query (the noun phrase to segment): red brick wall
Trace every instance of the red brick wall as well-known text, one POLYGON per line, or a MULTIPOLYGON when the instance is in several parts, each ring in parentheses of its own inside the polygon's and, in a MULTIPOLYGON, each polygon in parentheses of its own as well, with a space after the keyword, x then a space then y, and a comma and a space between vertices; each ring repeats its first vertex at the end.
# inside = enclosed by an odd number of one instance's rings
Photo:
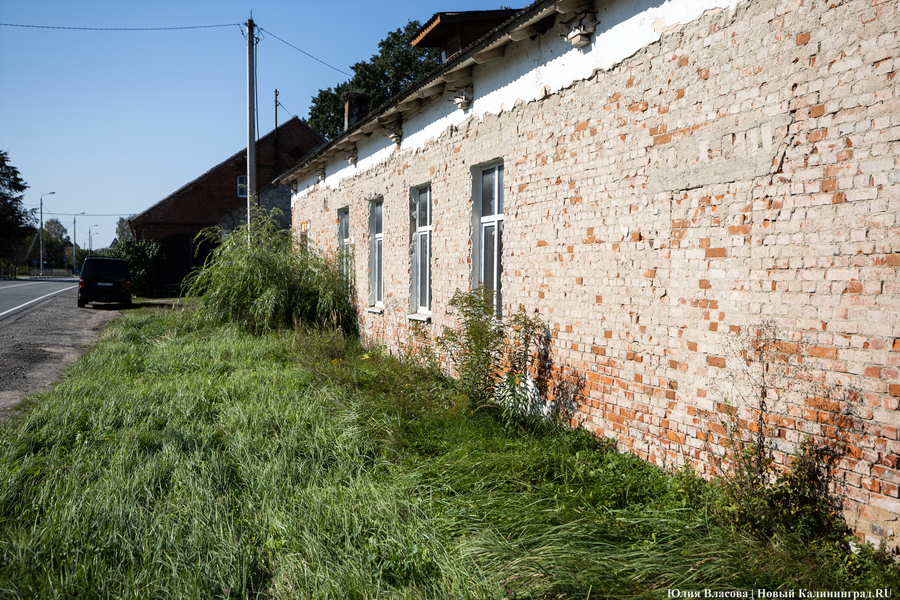
POLYGON ((397 349, 409 336, 409 187, 431 182, 434 200, 432 334, 450 322, 444 310, 454 288, 469 288, 471 277, 471 167, 495 158, 504 160, 506 203, 504 265, 505 308, 537 309, 551 326, 553 372, 558 380, 578 381, 576 423, 619 440, 619 447, 667 468, 687 462, 701 472, 714 473, 725 445, 729 413, 747 433, 754 430, 759 389, 751 380, 766 376, 767 430, 784 465, 806 437, 832 446, 838 454, 831 472, 849 523, 862 535, 897 545, 900 528, 900 437, 900 275, 900 126, 898 13, 896 3, 871 1, 791 2, 759 1, 703 16, 610 69, 537 102, 521 103, 504 113, 472 118, 416 152, 397 150, 388 160, 333 189, 320 187, 297 199, 293 222, 309 221, 311 238, 322 247, 335 249, 338 208, 349 206, 359 298, 366 298, 368 199, 385 199, 386 305, 383 314, 363 312, 363 331, 370 340, 397 349))

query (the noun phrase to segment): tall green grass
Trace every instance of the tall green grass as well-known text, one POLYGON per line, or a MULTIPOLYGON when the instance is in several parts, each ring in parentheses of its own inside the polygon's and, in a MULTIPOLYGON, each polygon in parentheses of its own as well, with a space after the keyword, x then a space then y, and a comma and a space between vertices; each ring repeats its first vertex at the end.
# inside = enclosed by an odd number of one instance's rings
POLYGON ((144 309, 115 322, 54 389, 33 399, 25 414, 0 425, 0 598, 666 598, 669 589, 870 589, 900 585, 897 566, 869 549, 850 555, 842 539, 801 537, 785 530, 764 538, 743 533, 717 514, 722 491, 687 472, 667 473, 623 453, 584 432, 505 428, 491 410, 475 410, 440 373, 399 362, 337 331, 296 329, 250 336, 242 326, 205 324, 176 311, 160 314, 144 309))
POLYGON ((293 237, 292 229, 282 229, 274 215, 259 208, 250 225, 244 224, 227 235, 215 228, 203 232, 200 237, 216 246, 205 263, 193 272, 187 283, 187 295, 198 299, 198 309, 192 313, 194 319, 213 324, 236 323, 255 331, 290 327, 295 323, 311 326, 339 327, 348 332, 356 331, 356 314, 351 300, 350 269, 340 267, 348 260, 346 256, 329 257, 310 244, 300 243, 293 237))

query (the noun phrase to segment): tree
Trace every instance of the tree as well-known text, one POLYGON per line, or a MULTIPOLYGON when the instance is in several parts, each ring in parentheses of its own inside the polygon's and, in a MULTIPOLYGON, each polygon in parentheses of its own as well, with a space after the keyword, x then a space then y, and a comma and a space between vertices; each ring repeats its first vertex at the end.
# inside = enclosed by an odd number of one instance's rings
POLYGON ((129 240, 133 238, 129 223, 130 217, 127 219, 123 217, 120 217, 117 222, 116 229, 116 239, 121 242, 127 239, 129 240))
POLYGON ((62 268, 67 266, 67 248, 70 244, 70 240, 65 226, 56 218, 51 218, 44 222, 43 251, 45 266, 52 268, 62 268))
POLYGON ((67 232, 67 228, 56 218, 51 218, 44 222, 44 230, 45 244, 48 237, 57 241, 70 243, 69 237, 67 232))
POLYGON ((410 44, 420 27, 419 21, 409 21, 404 27, 391 32, 378 43, 379 52, 368 61, 359 62, 350 67, 355 74, 352 78, 334 87, 321 90, 312 99, 307 123, 316 131, 331 140, 343 131, 344 111, 340 96, 345 90, 369 94, 369 109, 376 108, 439 66, 439 52, 435 49, 416 49, 410 44))
POLYGON ((9 262, 12 258, 12 254, 28 234, 35 222, 34 209, 27 210, 22 203, 24 192, 28 187, 21 178, 18 169, 9 164, 8 153, 0 150, 0 261, 9 262))

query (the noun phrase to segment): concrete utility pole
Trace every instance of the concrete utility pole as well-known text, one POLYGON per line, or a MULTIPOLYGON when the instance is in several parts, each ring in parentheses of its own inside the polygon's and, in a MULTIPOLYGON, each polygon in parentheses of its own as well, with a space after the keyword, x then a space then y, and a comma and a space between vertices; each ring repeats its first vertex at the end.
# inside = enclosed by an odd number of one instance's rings
POLYGON ((278 101, 279 91, 275 88, 275 118, 274 141, 274 161, 275 167, 274 171, 277 177, 279 173, 278 156, 278 105, 279 105, 278 101))
POLYGON ((247 159, 247 211, 248 233, 251 220, 252 210, 252 202, 257 194, 256 167, 255 116, 255 25, 252 17, 246 22, 247 32, 247 94, 248 116, 247 122, 248 130, 247 159))
POLYGON ((78 276, 77 253, 77 237, 76 220, 77 216, 85 214, 84 212, 73 215, 73 275, 78 276))
POLYGON ((54 195, 56 191, 40 195, 40 262, 39 266, 40 270, 40 276, 43 276, 43 220, 42 215, 43 209, 42 200, 44 196, 49 195, 54 195))

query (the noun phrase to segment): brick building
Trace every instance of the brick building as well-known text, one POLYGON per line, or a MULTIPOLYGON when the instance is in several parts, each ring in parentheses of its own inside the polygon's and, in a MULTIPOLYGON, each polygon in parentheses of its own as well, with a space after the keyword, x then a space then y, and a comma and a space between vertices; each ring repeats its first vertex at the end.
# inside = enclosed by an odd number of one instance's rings
POLYGON ((781 464, 788 464, 804 439, 831 446, 838 454, 831 473, 849 524, 865 539, 900 542, 900 409, 900 96, 900 14, 896 3, 876 0, 799 1, 672 0, 664 3, 617 0, 538 0, 462 45, 464 16, 434 15, 415 42, 440 45, 446 59, 438 70, 366 116, 277 179, 293 185, 293 223, 327 251, 351 243, 362 331, 368 340, 396 349, 408 340, 414 322, 436 334, 451 321, 446 305, 454 290, 485 282, 498 291, 498 309, 538 311, 550 325, 552 377, 575 385, 575 423, 617 440, 618 446, 666 468, 687 463, 700 472, 713 474, 727 440, 723 420, 751 430, 761 421, 781 464), (756 410, 761 392, 766 400, 766 412, 756 410))
MULTIPOLYGON (((246 184, 247 161, 245 148, 182 187, 146 210, 130 219, 130 226, 136 240, 151 240, 159 243, 164 257, 162 270, 157 277, 157 284, 179 284, 196 264, 201 264, 209 248, 202 249, 199 257, 195 255, 195 236, 205 228, 217 226, 230 231, 245 221, 247 201, 246 184)), ((293 117, 257 141, 257 164, 260 204, 268 208, 278 207, 285 213, 285 226, 290 224, 290 191, 286 185, 274 186, 271 181, 288 166, 295 163, 322 142, 323 138, 297 117, 293 117)))

